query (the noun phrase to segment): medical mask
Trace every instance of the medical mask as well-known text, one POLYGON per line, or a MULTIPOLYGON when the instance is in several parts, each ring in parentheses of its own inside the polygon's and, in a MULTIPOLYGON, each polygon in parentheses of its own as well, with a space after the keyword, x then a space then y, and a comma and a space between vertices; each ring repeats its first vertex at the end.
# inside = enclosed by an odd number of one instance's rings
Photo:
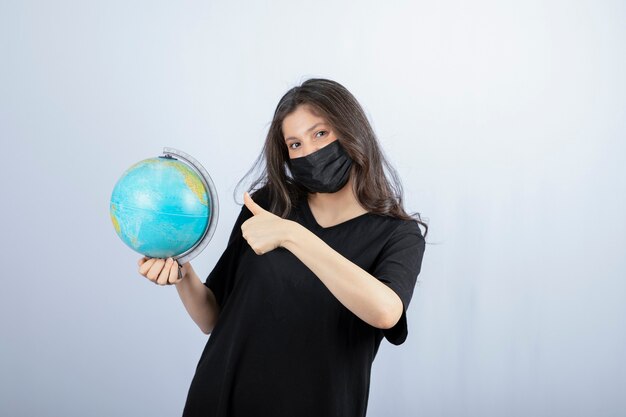
POLYGON ((337 139, 331 143, 316 151, 306 156, 292 159, 290 159, 290 168, 295 181, 311 192, 329 193, 333 193, 341 189, 348 182, 352 160, 348 155, 340 144, 337 139))

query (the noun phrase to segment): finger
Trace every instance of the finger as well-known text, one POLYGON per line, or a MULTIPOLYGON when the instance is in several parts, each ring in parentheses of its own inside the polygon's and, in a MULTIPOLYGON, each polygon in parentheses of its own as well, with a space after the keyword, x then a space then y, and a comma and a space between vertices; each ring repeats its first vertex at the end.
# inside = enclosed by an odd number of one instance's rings
POLYGON ((144 263, 149 259, 147 256, 145 256, 141 258, 138 261, 138 266, 140 266, 144 263))
POLYGON ((179 264, 175 261, 174 261, 171 266, 168 277, 168 284, 170 285, 174 284, 178 281, 179 275, 179 264))
POLYGON ((173 259, 171 258, 167 258, 164 263, 164 265, 161 271, 160 272, 156 282, 159 285, 166 285, 168 281, 170 269, 173 263, 173 259))
POLYGON ((252 199, 249 195, 247 191, 244 194, 244 203, 248 209, 252 212, 253 216, 265 211, 264 209, 255 202, 252 199))
POLYGON ((155 258, 156 260, 150 268, 147 274, 147 278, 156 283, 160 273, 164 266, 165 262, 163 259, 159 258, 155 258))
POLYGON ((248 226, 251 219, 249 219, 242 223, 242 224, 240 227, 242 233, 242 237, 246 240, 248 240, 247 233, 248 226))
POLYGON ((156 262, 157 258, 150 258, 141 265, 139 269, 140 274, 146 276, 147 278, 147 274, 150 269, 155 262, 156 262))

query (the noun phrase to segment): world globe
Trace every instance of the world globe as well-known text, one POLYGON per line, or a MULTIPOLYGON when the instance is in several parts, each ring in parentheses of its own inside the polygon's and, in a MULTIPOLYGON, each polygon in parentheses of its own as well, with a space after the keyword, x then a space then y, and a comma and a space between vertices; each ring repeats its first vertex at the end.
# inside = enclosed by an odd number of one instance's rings
POLYGON ((117 235, 128 247, 145 256, 153 258, 175 258, 182 264, 198 254, 210 239, 215 227, 217 211, 217 199, 213 184, 205 170, 196 160, 180 151, 165 147, 163 156, 146 159, 136 163, 126 170, 116 183, 110 198, 110 217, 117 235))

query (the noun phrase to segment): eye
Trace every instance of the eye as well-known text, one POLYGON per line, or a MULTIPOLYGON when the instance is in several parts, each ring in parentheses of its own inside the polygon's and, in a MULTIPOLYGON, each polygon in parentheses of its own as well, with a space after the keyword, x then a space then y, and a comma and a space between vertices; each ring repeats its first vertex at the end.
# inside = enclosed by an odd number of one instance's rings
POLYGON ((290 149, 295 149, 300 146, 300 143, 298 142, 292 142, 289 146, 290 149), (295 146, 296 145, 298 146, 295 146))
POLYGON ((317 138, 321 137, 327 134, 327 131, 321 130, 322 131, 318 131, 315 136, 317 138))

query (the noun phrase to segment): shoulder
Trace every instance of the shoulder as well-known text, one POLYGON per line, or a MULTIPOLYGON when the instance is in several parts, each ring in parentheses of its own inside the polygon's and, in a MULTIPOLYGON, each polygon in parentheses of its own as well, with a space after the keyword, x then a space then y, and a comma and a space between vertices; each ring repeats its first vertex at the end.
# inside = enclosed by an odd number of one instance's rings
POLYGON ((401 236, 411 235, 423 240, 424 238, 418 222, 413 219, 407 220, 394 217, 375 214, 372 216, 375 222, 378 222, 384 226, 390 236, 400 237, 401 236))
POLYGON ((409 220, 388 216, 374 215, 374 221, 378 223, 378 227, 372 226, 370 231, 378 230, 377 237, 382 245, 383 251, 394 251, 412 248, 411 250, 424 250, 425 246, 425 240, 421 230, 419 224, 416 220, 409 220))
POLYGON ((424 238, 418 222, 415 220, 411 220, 397 219, 399 224, 396 230, 397 233, 404 233, 414 235, 418 237, 424 241, 424 238))

